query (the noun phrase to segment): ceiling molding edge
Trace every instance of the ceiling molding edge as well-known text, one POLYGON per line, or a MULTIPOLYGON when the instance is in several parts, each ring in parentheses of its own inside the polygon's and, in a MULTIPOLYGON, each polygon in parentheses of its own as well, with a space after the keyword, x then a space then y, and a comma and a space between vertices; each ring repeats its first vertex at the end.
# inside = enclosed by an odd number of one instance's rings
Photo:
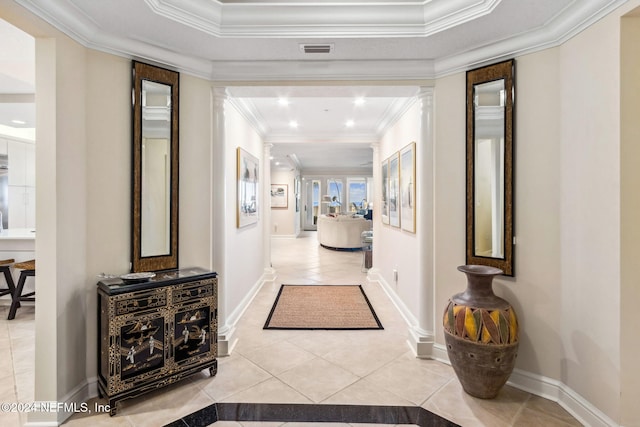
POLYGON ((225 3, 209 0, 144 0, 151 11, 163 17, 219 38, 235 37, 290 38, 308 38, 329 37, 333 38, 356 37, 412 37, 429 36, 465 23, 490 13, 502 0, 451 0, 436 2, 430 1, 394 3, 390 2, 372 3, 337 2, 316 4, 299 2, 294 4, 274 1, 266 3, 225 3))
POLYGON ((329 141, 332 143, 342 143, 371 144, 379 141, 379 137, 377 134, 373 133, 351 134, 347 135, 340 133, 333 134, 329 133, 306 133, 303 135, 279 134, 273 134, 265 136, 264 142, 273 144, 282 143, 325 143, 329 141))
POLYGON ((415 103, 418 99, 417 94, 420 88, 416 88, 416 96, 409 98, 398 98, 389 106, 376 130, 379 139, 383 137, 392 126, 394 126, 415 103))
POLYGON ((14 0, 27 10, 51 25, 84 47, 130 59, 136 59, 205 79, 211 79, 212 71, 211 61, 200 59, 170 51, 147 43, 105 33, 88 17, 73 7, 57 8, 54 13, 38 4, 33 0, 14 0))
POLYGON ((270 130, 268 126, 266 126, 264 118, 259 113, 254 104, 248 98, 238 98, 229 96, 226 99, 229 103, 249 124, 256 132, 263 141, 264 142, 269 142, 267 136, 270 130))
POLYGON ((368 60, 364 61, 344 60, 280 61, 214 61, 210 78, 214 81, 296 81, 323 80, 327 81, 362 80, 378 81, 383 80, 422 80, 432 78, 434 74, 434 63, 430 60, 368 60), (401 63, 401 68, 397 65, 401 63))
POLYGON ((449 57, 432 60, 329 61, 331 70, 327 72, 327 67, 310 67, 310 61, 209 61, 171 51, 139 41, 111 35, 100 31, 90 19, 73 7, 49 9, 33 0, 15 0, 21 5, 85 47, 132 59, 136 58, 165 65, 178 71, 212 81, 294 81, 317 80, 329 81, 350 80, 397 80, 434 79, 503 59, 526 54, 561 45, 623 4, 627 0, 610 0, 605 4, 580 1, 577 14, 575 7, 561 12, 550 25, 528 33, 449 57), (251 70, 250 74, 239 75, 239 70, 251 70))
POLYGON ((328 167, 324 168, 304 168, 300 170, 303 172, 307 180, 310 180, 316 178, 320 178, 338 176, 372 176, 373 172, 373 167, 351 168, 328 167))
POLYGON ((537 52, 543 50, 560 46, 603 18, 626 2, 628 0, 610 0, 606 5, 594 7, 594 3, 584 2, 579 2, 579 13, 573 8, 561 11, 549 25, 526 33, 463 53, 436 60, 434 66, 434 79, 486 65, 490 63, 537 52))

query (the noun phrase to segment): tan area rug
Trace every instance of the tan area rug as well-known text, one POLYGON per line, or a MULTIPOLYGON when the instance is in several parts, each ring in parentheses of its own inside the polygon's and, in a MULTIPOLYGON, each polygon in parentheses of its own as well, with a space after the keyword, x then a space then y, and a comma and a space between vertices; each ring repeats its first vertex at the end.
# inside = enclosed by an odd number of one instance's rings
POLYGON ((343 330, 370 329, 384 329, 381 324, 362 288, 360 285, 282 285, 263 329, 320 329, 343 330))

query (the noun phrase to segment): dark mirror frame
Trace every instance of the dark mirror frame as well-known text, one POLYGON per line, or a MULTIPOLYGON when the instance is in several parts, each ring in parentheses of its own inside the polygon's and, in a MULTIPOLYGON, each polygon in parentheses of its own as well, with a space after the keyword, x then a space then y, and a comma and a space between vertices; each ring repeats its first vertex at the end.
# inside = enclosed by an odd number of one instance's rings
POLYGON ((500 269, 508 276, 514 276, 514 247, 513 184, 514 113, 515 93, 514 77, 515 73, 515 60, 511 60, 467 71, 466 78, 466 222, 466 263, 496 267, 500 269), (504 125, 504 220, 504 258, 483 257, 475 255, 475 186, 475 122, 474 91, 475 85, 495 81, 504 79, 506 95, 504 125))
POLYGON ((131 272, 144 272, 168 270, 178 268, 178 212, 179 196, 178 192, 179 184, 179 125, 179 73, 144 63, 133 61, 132 71, 133 75, 132 94, 133 117, 132 174, 133 187, 132 196, 132 255, 131 272), (170 178, 170 250, 168 255, 141 257, 141 225, 142 199, 141 195, 142 177, 142 83, 146 80, 171 86, 171 107, 170 178))

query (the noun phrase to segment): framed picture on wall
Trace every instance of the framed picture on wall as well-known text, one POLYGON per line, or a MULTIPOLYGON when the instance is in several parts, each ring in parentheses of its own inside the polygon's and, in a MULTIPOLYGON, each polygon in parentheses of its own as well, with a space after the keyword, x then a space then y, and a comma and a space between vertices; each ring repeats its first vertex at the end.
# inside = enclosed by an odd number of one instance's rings
POLYGON ((400 151, 400 220, 402 229, 414 233, 416 232, 416 209, 415 205, 416 191, 416 180, 415 159, 416 143, 412 142, 400 151))
POLYGON ((382 197, 381 216, 383 224, 389 224, 389 183, 388 179, 389 163, 387 158, 381 164, 381 181, 382 197))
POLYGON ((238 146, 237 151, 237 227, 240 228, 258 222, 259 204, 259 159, 238 146))
POLYGON ((285 184, 271 184, 271 188, 270 192, 271 198, 271 209, 284 209, 288 208, 288 186, 285 184))
POLYGON ((400 176, 399 173, 399 153, 395 152, 389 159, 388 195, 389 215, 389 222, 391 226, 400 227, 400 204, 399 181, 400 176))

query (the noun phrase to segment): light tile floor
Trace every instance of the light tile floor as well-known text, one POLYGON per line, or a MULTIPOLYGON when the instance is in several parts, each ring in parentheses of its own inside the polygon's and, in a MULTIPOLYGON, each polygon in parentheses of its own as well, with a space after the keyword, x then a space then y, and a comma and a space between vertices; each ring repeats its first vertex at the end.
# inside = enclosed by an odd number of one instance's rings
MULTIPOLYGON (((218 374, 211 379, 205 371, 179 383, 136 399, 122 402, 117 416, 111 418, 106 414, 78 414, 66 422, 65 427, 99 426, 158 427, 215 402, 354 404, 377 405, 418 405, 463 426, 530 426, 561 427, 582 425, 557 404, 508 386, 493 400, 476 399, 464 393, 450 366, 436 361, 415 358, 407 345, 407 326, 378 283, 368 283, 362 269, 362 252, 330 251, 320 247, 313 232, 307 232, 297 239, 272 239, 272 263, 278 274, 276 282, 264 285, 238 324, 236 335, 239 340, 230 357, 219 358, 218 374), (279 288, 283 284, 362 284, 385 329, 357 331, 291 331, 262 329, 279 288)), ((15 321, 5 321, 8 308, 0 307, 0 402, 33 401, 33 308, 24 308, 15 321)), ((219 421, 215 427, 281 427, 284 423, 233 422, 219 421)), ((26 420, 24 414, 0 413, 0 426, 22 425, 26 420)), ((321 423, 323 427, 346 426, 350 424, 321 423)), ((296 427, 310 423, 286 423, 286 427, 296 427)), ((351 424, 363 427, 367 424, 351 424)))

